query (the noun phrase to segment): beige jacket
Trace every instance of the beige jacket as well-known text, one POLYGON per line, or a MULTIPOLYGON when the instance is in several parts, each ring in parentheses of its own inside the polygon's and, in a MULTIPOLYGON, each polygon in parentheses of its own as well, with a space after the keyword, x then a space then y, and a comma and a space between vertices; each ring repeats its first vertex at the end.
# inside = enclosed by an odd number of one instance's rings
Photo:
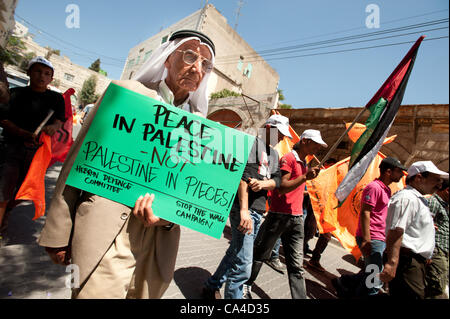
MULTIPOLYGON (((47 215, 45 225, 38 240, 39 245, 54 248, 71 246, 72 263, 78 265, 80 272, 80 283, 84 282, 93 271, 116 238, 132 211, 129 207, 96 195, 85 193, 78 189, 64 184, 87 132, 102 100, 102 96, 91 111, 69 153, 61 171, 47 215)), ((174 271, 180 236, 180 227, 176 224, 169 232, 161 227, 155 227, 155 241, 156 257, 161 281, 168 283, 172 280, 174 271)), ((147 96, 156 98, 156 92, 147 88, 137 81, 113 81, 113 83, 147 96)))

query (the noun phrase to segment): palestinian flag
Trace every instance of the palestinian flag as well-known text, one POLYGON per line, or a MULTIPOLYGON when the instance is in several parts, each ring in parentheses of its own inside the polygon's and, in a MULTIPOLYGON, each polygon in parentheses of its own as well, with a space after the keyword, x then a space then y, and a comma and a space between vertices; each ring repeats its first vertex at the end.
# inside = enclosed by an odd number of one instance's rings
POLYGON ((347 197, 362 178, 370 164, 377 154, 393 123, 402 101, 409 77, 414 64, 418 49, 425 36, 421 36, 412 47, 397 67, 366 106, 370 111, 370 115, 365 124, 367 128, 353 147, 349 165, 349 171, 337 189, 335 194, 341 204, 347 197))

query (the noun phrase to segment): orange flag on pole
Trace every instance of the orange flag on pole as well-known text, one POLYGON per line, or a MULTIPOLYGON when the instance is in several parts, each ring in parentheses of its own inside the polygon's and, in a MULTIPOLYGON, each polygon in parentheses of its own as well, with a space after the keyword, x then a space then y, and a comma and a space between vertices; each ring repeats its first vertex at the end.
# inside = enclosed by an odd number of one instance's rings
MULTIPOLYGON (((344 159, 330 167, 320 172, 319 176, 312 180, 306 182, 308 192, 310 196, 311 202, 316 219, 318 228, 320 233, 325 233, 330 232, 339 240, 343 247, 353 255, 356 260, 360 259, 361 253, 356 243, 355 236, 359 221, 360 206, 361 194, 366 185, 371 182, 379 176, 379 165, 386 156, 379 151, 378 154, 369 166, 366 172, 360 181, 347 198, 341 207, 338 207, 338 200, 334 193, 339 185, 347 174, 350 157, 344 159)), ((398 183, 393 183, 389 186, 393 194, 404 187, 405 183, 405 177, 398 183)), ((384 144, 391 143, 395 136, 385 139, 384 144)))
POLYGON ((74 94, 74 89, 70 88, 63 95, 65 102, 65 113, 66 121, 61 129, 51 137, 42 132, 39 140, 42 144, 35 154, 29 168, 26 176, 16 196, 16 200, 29 200, 33 201, 35 208, 35 213, 33 221, 45 215, 45 177, 48 167, 57 161, 62 162, 64 161, 70 148, 73 143, 72 135, 73 119, 70 96, 74 94))
POLYGON ((40 139, 40 143, 43 143, 37 151, 34 156, 26 176, 16 196, 16 200, 29 200, 33 201, 35 208, 35 214, 33 220, 37 219, 45 214, 45 177, 48 166, 52 157, 51 146, 51 137, 42 132, 40 139))
MULTIPOLYGON (((355 124, 349 132, 347 133, 351 141, 354 143, 357 141, 364 131, 365 131, 366 127, 364 124, 356 123, 355 124)), ((390 143, 397 137, 397 135, 393 135, 393 136, 388 137, 383 141, 383 145, 390 143)), ((352 123, 345 123, 347 129, 351 124, 352 123)))

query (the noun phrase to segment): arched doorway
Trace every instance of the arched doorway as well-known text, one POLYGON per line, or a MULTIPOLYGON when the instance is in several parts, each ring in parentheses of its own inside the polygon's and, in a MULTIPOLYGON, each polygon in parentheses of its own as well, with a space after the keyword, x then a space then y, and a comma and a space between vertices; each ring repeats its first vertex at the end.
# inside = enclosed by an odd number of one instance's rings
POLYGON ((242 120, 240 116, 235 112, 231 110, 227 109, 223 109, 212 113, 206 117, 209 119, 222 124, 231 128, 235 128, 236 129, 241 127, 242 125, 242 120))

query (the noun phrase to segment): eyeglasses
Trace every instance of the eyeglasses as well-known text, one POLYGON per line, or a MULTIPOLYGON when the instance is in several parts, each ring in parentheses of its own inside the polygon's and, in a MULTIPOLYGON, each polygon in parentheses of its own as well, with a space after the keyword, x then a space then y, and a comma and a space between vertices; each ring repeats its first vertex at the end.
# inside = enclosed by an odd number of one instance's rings
POLYGON ((197 53, 189 49, 184 51, 182 50, 175 50, 182 53, 183 53, 183 60, 186 64, 191 65, 195 63, 196 63, 199 58, 202 59, 202 70, 203 70, 207 73, 212 71, 213 67, 213 62, 205 58, 197 53))

